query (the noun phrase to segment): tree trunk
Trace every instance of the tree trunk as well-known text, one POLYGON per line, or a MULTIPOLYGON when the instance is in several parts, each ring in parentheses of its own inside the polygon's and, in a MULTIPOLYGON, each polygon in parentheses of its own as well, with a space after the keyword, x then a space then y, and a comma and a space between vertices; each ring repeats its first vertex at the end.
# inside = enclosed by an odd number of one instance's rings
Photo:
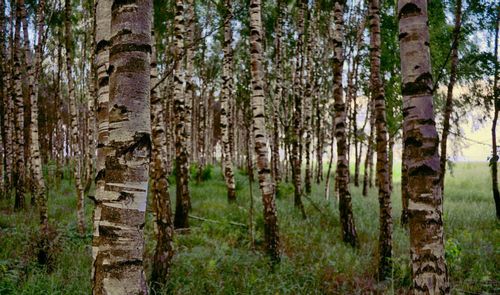
MULTIPOLYGON (((354 80, 352 92, 352 97, 353 111, 352 115, 353 127, 353 143, 355 150, 355 154, 354 159, 355 163, 354 180, 354 186, 359 187, 360 164, 361 160, 362 148, 361 142, 360 142, 358 137, 359 131, 357 124, 358 107, 357 102, 358 81, 359 59, 359 52, 354 58, 354 67, 353 71, 354 75, 354 80)), ((360 48, 362 44, 361 43, 362 38, 359 36, 362 36, 364 31, 365 26, 363 21, 358 31, 358 42, 357 48, 360 48)))
POLYGON ((273 181, 271 175, 268 154, 266 125, 264 111, 264 101, 265 95, 263 90, 262 53, 262 32, 261 9, 261 0, 250 0, 250 41, 252 88, 252 96, 251 100, 253 117, 253 125, 255 141, 255 150, 257 161, 258 176, 260 188, 262 192, 264 219, 265 239, 267 247, 267 251, 273 261, 279 262, 280 258, 280 243, 278 229, 277 212, 275 202, 275 190, 273 181))
POLYGON ((185 29, 184 10, 184 0, 176 0, 176 13, 174 21, 175 38, 176 42, 175 49, 174 89, 174 93, 175 133, 175 141, 176 157, 175 161, 176 169, 176 206, 174 222, 175 228, 189 228, 188 215, 190 202, 188 182, 189 180, 189 171, 188 162, 189 158, 188 145, 188 129, 187 114, 188 116, 186 94, 183 87, 184 83, 185 75, 184 69, 182 65, 182 55, 184 51, 184 34, 185 29))
POLYGON ((409 201, 408 208, 410 235, 410 250, 412 266, 413 294, 448 294, 450 290, 445 259, 442 212, 443 208, 440 183, 440 167, 438 149, 439 140, 435 125, 433 109, 432 82, 427 9, 427 0, 398 0, 399 35, 401 62, 403 105, 404 120, 403 124, 405 149, 407 154, 408 184, 409 201))
MULTIPOLYGON (((104 0, 97 0, 95 4, 96 29, 95 38, 95 46, 96 62, 95 66, 97 78, 97 112, 96 116, 97 134, 95 192, 95 206, 93 216, 93 230, 92 253, 93 260, 92 267, 92 278, 94 295, 96 293, 95 289, 99 283, 96 279, 102 279, 96 277, 95 274, 97 267, 96 258, 101 256, 100 239, 99 227, 101 219, 100 213, 103 209, 103 202, 106 197, 106 156, 109 151, 109 75, 108 73, 109 65, 110 28, 111 10, 112 1, 104 0)), ((62 159, 62 153, 58 156, 62 159)))
POLYGON ((109 57, 110 63, 109 92, 109 152, 106 156, 105 175, 105 192, 95 212, 96 226, 93 247, 97 248, 93 263, 95 270, 93 285, 93 294, 148 294, 143 265, 144 240, 143 230, 147 200, 149 173, 149 159, 151 151, 150 99, 150 66, 152 1, 148 0, 139 0, 126 2, 114 0, 111 6, 111 20, 109 57), (132 6, 135 9, 125 9, 132 6))
MULTIPOLYGON (((194 66, 194 53, 196 46, 194 38, 194 25, 195 23, 194 0, 184 0, 184 3, 187 7, 185 11, 185 43, 184 47, 185 51, 185 87, 184 98, 185 112, 184 116, 185 124, 185 132, 186 143, 187 161, 185 164, 187 167, 187 178, 189 181, 189 167, 192 154, 193 156, 192 147, 192 125, 193 121, 192 112, 192 105, 195 92, 195 84, 193 80, 194 66)), ((190 198, 188 196, 189 204, 189 208, 191 208, 190 198)))
POLYGON ((24 136, 24 103, 21 76, 21 46, 20 42, 21 20, 21 8, 18 0, 16 7, 15 31, 13 48, 13 78, 14 88, 13 97, 15 97, 14 106, 14 128, 13 133, 15 137, 15 142, 14 146, 15 152, 14 156, 13 185, 15 192, 15 201, 14 208, 17 210, 25 208, 25 168, 24 147, 25 143, 24 136))
MULTIPOLYGON (((164 103, 164 115, 165 133, 167 149, 167 156, 165 160, 167 166, 166 168, 169 175, 172 173, 172 161, 175 154, 174 125, 175 121, 174 119, 172 110, 173 106, 173 92, 174 78, 171 73, 166 79, 163 90, 164 88, 163 94, 165 102, 164 103)), ((165 54, 168 58, 167 63, 169 67, 173 67, 175 62, 173 56, 170 54, 175 46, 173 32, 173 20, 169 20, 166 25, 170 28, 168 32, 167 39, 167 44, 165 47, 165 54)))
POLYGON ((404 143, 405 136, 405 132, 403 129, 403 138, 402 157, 401 180, 401 195, 402 201, 401 224, 402 227, 407 228, 409 219, 408 212, 409 197, 408 176, 408 162, 407 149, 404 143))
POLYGON ((222 136, 223 156, 223 167, 225 182, 226 180, 228 202, 232 202, 236 200, 235 182, 233 170, 233 157, 231 153, 230 131, 229 124, 231 115, 230 108, 231 100, 233 100, 233 61, 232 38, 231 19, 232 21, 232 8, 231 0, 225 0, 224 31, 224 37, 223 46, 224 54, 222 74, 221 113, 221 122, 220 124, 222 136))
POLYGON ((371 187, 372 172, 373 148, 373 142, 375 127, 375 117, 373 109, 374 109, 373 101, 368 100, 367 105, 368 103, 367 110, 367 116, 369 116, 370 128, 370 133, 367 142, 367 149, 365 157, 364 169, 363 184, 362 195, 366 197, 368 194, 368 188, 371 187))
POLYGON ((7 158, 8 154, 7 149, 11 147, 7 147, 7 133, 6 129, 10 128, 9 124, 10 110, 8 110, 7 101, 7 94, 6 90, 7 82, 7 54, 5 45, 7 37, 6 38, 5 13, 5 4, 4 0, 0 0, 0 58, 3 62, 0 65, 0 124, 1 128, 0 133, 1 140, 0 142, 1 146, 0 177, 0 199, 4 198, 9 190, 8 185, 7 162, 9 161, 7 158))
POLYGON ((43 264, 47 263, 49 242, 48 237, 48 214, 46 188, 43 175, 40 153, 38 118, 38 84, 39 78, 43 72, 42 67, 43 42, 44 28, 44 18, 45 0, 41 0, 38 4, 37 23, 37 27, 38 39, 36 48, 34 72, 30 73, 30 79, 31 91, 30 95, 31 105, 31 144, 30 142, 33 179, 33 193, 38 203, 40 222, 40 235, 38 259, 39 263, 43 264))
POLYGON ((275 72, 276 78, 275 95, 273 103, 273 130, 272 151, 271 158, 273 177, 277 187, 281 181, 280 161, 279 148, 280 144, 279 131, 279 108, 282 97, 283 90, 282 81, 282 62, 281 43, 283 24, 282 10, 283 10, 283 0, 277 0, 277 16, 275 34, 275 72))
POLYGON ((497 219, 500 219, 500 194, 498 182, 498 154, 496 138, 496 130, 497 124, 500 108, 500 98, 499 100, 500 89, 498 89, 498 78, 499 72, 498 51, 500 12, 497 13, 497 17, 495 31, 495 43, 494 48, 495 52, 494 54, 495 58, 494 85, 493 84, 494 114, 491 131, 492 137, 492 157, 490 161, 491 166, 492 184, 492 188, 496 211, 497 219))
POLYGON ((33 73, 33 61, 28 29, 27 12, 25 2, 24 0, 18 0, 18 5, 20 10, 22 30, 23 30, 23 53, 21 63, 22 89, 24 104, 24 130, 22 131, 24 135, 24 145, 23 150, 25 162, 24 177, 24 192, 28 191, 31 195, 31 205, 35 206, 35 194, 33 194, 33 185, 32 176, 33 178, 32 165, 33 163, 31 155, 31 99, 30 97, 33 90, 33 85, 30 80, 33 73), (27 88, 27 93, 27 97, 24 93, 27 88))
POLYGON ((63 120, 61 115, 62 111, 62 103, 60 87, 61 82, 62 64, 62 51, 63 47, 61 35, 62 35, 62 28, 59 28, 57 35, 57 63, 55 83, 55 93, 56 123, 56 156, 57 154, 56 163, 56 173, 58 180, 57 185, 60 185, 62 178, 63 180, 64 148, 64 135, 63 120))
MULTIPOLYGON (((335 140, 333 136, 332 136, 331 140, 330 149, 330 155, 326 177, 325 188, 325 199, 328 200, 329 200, 330 188, 330 182, 331 176, 330 178, 333 161, 334 152, 335 140)), ((331 133, 335 133, 335 124, 331 124, 333 125, 333 132, 331 133)), ((334 121, 334 117, 333 120, 331 121, 334 121)))
POLYGON ((392 193, 393 189, 393 174, 394 154, 394 148, 395 142, 394 135, 390 134, 390 131, 388 135, 389 136, 388 143, 388 164, 387 168, 388 170, 388 179, 390 192, 392 193))
MULTIPOLYGON (((312 113, 314 76, 313 65, 312 66, 313 58, 313 49, 315 42, 314 36, 315 32, 315 27, 309 23, 311 22, 310 12, 308 12, 309 25, 307 27, 307 32, 308 32, 306 40, 307 45, 306 49, 305 68, 306 77, 305 78, 305 84, 304 99, 305 103, 304 108, 304 124, 305 142, 304 146, 305 154, 305 166, 304 185, 306 194, 311 194, 311 181, 312 176, 311 165, 311 153, 312 131, 312 113)), ((306 8, 307 4, 305 4, 306 8)))
POLYGON ((344 10, 343 2, 336 0, 334 4, 334 15, 335 29, 333 38, 334 50, 333 73, 334 88, 333 93, 334 97, 335 117, 335 135, 337 142, 337 158, 336 185, 339 195, 339 200, 340 220, 342 228, 342 237, 344 242, 349 244, 353 247, 357 247, 357 236, 352 209, 351 201, 351 197, 349 189, 349 165, 347 157, 346 112, 346 107, 343 96, 342 77, 342 71, 344 58, 343 53, 344 31, 343 8, 344 10))
MULTIPOLYGON (((316 122, 315 126, 316 132, 315 130, 317 140, 316 151, 317 170, 316 175, 316 184, 320 184, 323 179, 323 161, 324 139, 324 132, 322 129, 323 124, 322 119, 322 105, 320 102, 320 96, 319 94, 315 97, 316 105, 315 103, 316 108, 315 113, 316 122)), ((319 86, 317 83, 316 86, 319 86)), ((318 79, 317 82, 318 83, 318 79)))
POLYGON ((167 165, 167 158, 168 154, 164 120, 164 106, 161 97, 153 87, 158 83, 157 64, 155 46, 154 31, 152 26, 152 43, 151 68, 151 113, 152 135, 152 156, 151 163, 152 195, 152 203, 155 221, 156 242, 156 246, 152 261, 152 267, 151 282, 152 288, 158 290, 167 283, 171 263, 174 253, 173 246, 173 240, 174 228, 172 220, 172 214, 170 198, 167 165))
POLYGON ((445 105, 443 123, 443 128, 441 140, 441 150, 440 161, 441 175, 440 177, 441 193, 444 198, 444 181, 446 172, 447 152, 447 141, 450 129, 450 118, 453 111, 453 89, 456 81, 458 62, 458 51, 460 35, 461 25, 462 4, 462 0, 456 0, 455 25, 453 32, 453 41, 451 49, 451 55, 450 78, 448 85, 447 94, 445 105))
POLYGON ((94 61, 96 60, 96 54, 94 48, 96 48, 95 42, 96 38, 96 25, 95 6, 89 14, 93 21, 91 25, 90 44, 90 50, 89 61, 90 63, 88 75, 88 85, 89 97, 87 105, 87 116, 86 121, 87 129, 87 140, 86 157, 88 161, 86 167, 85 189, 84 190, 85 194, 89 193, 92 183, 96 175, 95 165, 97 144, 96 146, 96 122, 96 112, 95 108, 97 99, 97 84, 96 65, 94 61))
POLYGON ((379 0, 371 0, 369 5, 370 25, 370 51, 371 81, 371 90, 375 113, 377 162, 376 167, 377 173, 379 204, 380 213, 379 218, 380 227, 379 234, 379 254, 378 279, 381 281, 388 279, 392 274, 392 218, 391 213, 392 209, 390 200, 391 192, 389 180, 388 151, 388 139, 386 121, 385 96, 384 87, 381 79, 380 58, 381 54, 380 43, 380 4, 379 0))
POLYGON ((292 149, 290 163, 291 161, 292 174, 294 189, 294 204, 301 212, 303 218, 306 219, 306 213, 301 198, 302 193, 301 176, 301 167, 302 163, 301 159, 302 117, 302 96, 303 92, 302 85, 303 66, 304 62, 303 54, 304 50, 304 33, 305 13, 307 2, 301 0, 298 5, 299 5, 297 32, 298 36, 296 47, 296 64, 293 91, 294 102, 293 121, 292 149))

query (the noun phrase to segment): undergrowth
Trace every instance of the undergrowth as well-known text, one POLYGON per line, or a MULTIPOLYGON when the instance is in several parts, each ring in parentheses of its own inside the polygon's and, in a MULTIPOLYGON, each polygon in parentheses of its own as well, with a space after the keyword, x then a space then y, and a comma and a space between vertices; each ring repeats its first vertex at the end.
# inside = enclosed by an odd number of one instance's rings
MULTIPOLYGON (((378 233, 378 203, 376 191, 373 187, 367 198, 361 197, 361 189, 351 186, 355 220, 360 243, 360 249, 353 249, 341 242, 337 200, 324 200, 324 183, 314 186, 310 199, 304 199, 308 220, 302 220, 300 212, 293 207, 293 185, 282 183, 278 188, 277 205, 283 255, 282 262, 272 270, 264 253, 262 206, 257 182, 253 184, 254 208, 253 222, 255 234, 253 243, 247 227, 240 225, 249 223, 250 204, 248 176, 243 170, 235 173, 237 185, 237 203, 228 204, 225 186, 219 167, 209 167, 203 169, 191 168, 192 215, 217 222, 190 219, 191 233, 175 236, 175 256, 168 285, 164 287, 164 294, 399 294, 409 291, 411 282, 408 233, 399 225, 401 208, 399 179, 395 179, 393 196, 394 250, 393 260, 394 264, 392 279, 385 284, 378 284, 375 279, 378 233)), ((22 212, 13 212, 12 200, 1 200, 0 205, 0 294, 86 294, 90 292, 92 202, 86 199, 87 234, 82 238, 76 233, 76 201, 73 184, 68 178, 70 173, 64 173, 65 177, 60 184, 49 180, 49 214, 51 225, 51 269, 40 267, 36 262, 36 243, 38 228, 38 215, 34 207, 22 212)), ((453 176, 449 175, 446 181, 444 208, 446 255, 453 294, 500 294, 500 226, 495 217, 487 163, 456 164, 453 176)), ((154 237, 151 212, 148 212, 145 230, 146 240, 145 262, 146 272, 150 272, 150 261, 154 248, 154 237)), ((175 185, 171 184, 171 200, 175 201, 175 185)))

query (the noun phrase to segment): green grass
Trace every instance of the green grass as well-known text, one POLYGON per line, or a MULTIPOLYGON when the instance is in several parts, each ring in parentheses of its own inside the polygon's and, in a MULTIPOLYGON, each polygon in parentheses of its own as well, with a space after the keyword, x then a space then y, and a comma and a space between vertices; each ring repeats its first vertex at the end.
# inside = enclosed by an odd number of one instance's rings
MULTIPOLYGON (((356 225, 361 245, 360 249, 352 249, 341 242, 337 204, 335 200, 323 200, 324 184, 313 187, 312 200, 322 210, 321 214, 308 200, 303 199, 309 219, 303 220, 293 205, 293 192, 287 184, 283 186, 277 202, 283 253, 282 262, 272 270, 263 251, 263 230, 262 209, 258 187, 254 183, 256 250, 251 250, 251 240, 246 228, 229 224, 228 220, 247 224, 250 201, 247 176, 240 172, 236 173, 238 201, 234 204, 227 204, 225 186, 219 169, 215 167, 212 173, 205 172, 207 180, 199 184, 191 183, 193 215, 221 222, 211 223, 191 219, 191 233, 175 237, 175 256, 168 285, 164 289, 164 293, 185 294, 327 294, 405 293, 410 287, 409 250, 408 233, 398 224, 401 208, 399 179, 395 179, 393 198, 394 248, 394 271, 392 281, 385 285, 379 285, 374 278, 377 258, 378 222, 378 203, 375 189, 371 189, 368 198, 361 197, 361 189, 352 186, 353 204, 356 225)), ((54 240, 54 271, 49 272, 36 265, 34 250, 37 233, 37 214, 31 208, 24 212, 12 212, 12 202, 0 201, 0 294, 86 294, 90 293, 91 241, 91 228, 84 239, 76 234, 76 203, 72 183, 65 179, 58 188, 51 187, 49 196, 50 216, 54 240)), ((495 218, 493 200, 490 191, 490 177, 486 163, 466 163, 455 165, 454 174, 446 177, 445 204, 446 253, 453 294, 500 294, 500 225, 495 218)), ((152 215, 148 213, 146 230, 146 271, 150 272, 150 259, 155 244, 152 227, 152 215)), ((90 228, 92 204, 86 203, 87 224, 90 228)))

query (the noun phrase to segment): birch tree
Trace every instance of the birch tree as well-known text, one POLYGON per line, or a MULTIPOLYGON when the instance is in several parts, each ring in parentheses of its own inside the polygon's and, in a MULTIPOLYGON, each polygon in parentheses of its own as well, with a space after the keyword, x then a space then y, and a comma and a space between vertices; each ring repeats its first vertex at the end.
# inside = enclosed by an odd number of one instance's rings
POLYGON ((95 211, 94 248, 94 257, 93 294, 148 294, 143 265, 144 238, 143 231, 147 199, 149 174, 149 159, 151 150, 150 93, 150 67, 152 0, 121 1, 113 0, 111 7, 111 19, 109 57, 110 61, 109 94, 109 138, 108 142, 109 152, 106 156, 105 173, 105 191, 95 211))
POLYGON ((277 212, 275 202, 275 190, 274 183, 271 177, 267 141, 267 134, 264 110, 264 101, 265 95, 263 81, 262 56, 262 31, 261 4, 261 0, 250 0, 250 48, 252 87, 251 106, 252 104, 254 146, 256 157, 259 184, 262 194, 265 238, 267 251, 273 261, 279 262, 280 258, 280 242, 278 229, 277 212))
POLYGON ((407 184, 409 200, 408 209, 410 236, 410 249, 413 290, 413 294, 448 294, 450 290, 447 271, 444 248, 441 187, 439 182, 440 168, 438 149, 438 135, 436 130, 433 109, 432 81, 427 10, 427 0, 398 0, 399 35, 401 66, 404 122, 403 123, 405 152, 407 156, 407 163, 408 175, 407 184))

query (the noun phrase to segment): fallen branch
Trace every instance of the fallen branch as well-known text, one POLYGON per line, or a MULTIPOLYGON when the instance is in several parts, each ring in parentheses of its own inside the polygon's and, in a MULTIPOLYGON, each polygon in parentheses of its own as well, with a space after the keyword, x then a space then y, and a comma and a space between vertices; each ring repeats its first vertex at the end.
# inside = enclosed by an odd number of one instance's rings
POLYGON ((231 221, 223 222, 215 220, 208 219, 196 216, 190 215, 189 214, 189 218, 191 218, 197 220, 211 223, 222 224, 227 223, 236 226, 245 227, 243 228, 248 228, 248 225, 241 223, 231 221))
POLYGON ((319 207, 309 196, 305 195, 303 195, 313 206, 323 217, 327 217, 327 216, 319 207))

